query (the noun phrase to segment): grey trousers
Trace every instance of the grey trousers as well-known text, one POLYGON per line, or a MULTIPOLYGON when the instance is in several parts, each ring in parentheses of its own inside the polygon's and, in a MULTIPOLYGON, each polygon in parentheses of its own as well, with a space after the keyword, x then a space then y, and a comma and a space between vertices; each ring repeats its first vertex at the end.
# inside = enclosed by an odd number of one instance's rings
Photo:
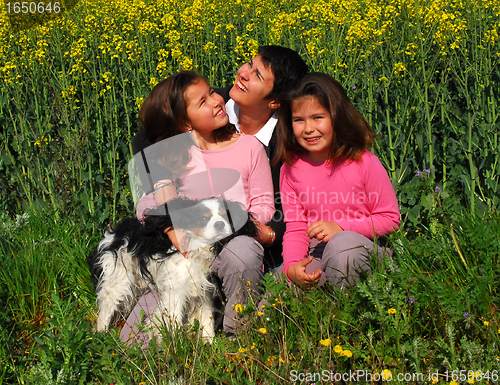
MULTIPOLYGON (((223 322, 223 329, 227 332, 236 332, 238 327, 238 314, 235 310, 236 304, 246 304, 250 296, 255 302, 261 293, 260 284, 263 274, 263 264, 264 248, 253 238, 246 236, 239 236, 230 241, 223 250, 216 258, 212 266, 212 271, 222 280, 222 287, 227 300, 223 322)), ((130 345, 135 342, 145 345, 149 344, 149 338, 146 332, 141 331, 141 325, 145 324, 158 304, 158 294, 150 291, 141 298, 127 319, 120 334, 120 340, 130 345)))
POLYGON ((379 244, 375 245, 373 241, 355 232, 349 231, 342 231, 333 236, 327 243, 312 239, 310 245, 309 256, 313 256, 312 262, 306 266, 306 272, 311 273, 320 268, 323 272, 320 278, 319 284, 322 285, 327 281, 333 285, 340 288, 345 287, 354 283, 359 279, 359 273, 362 271, 366 273, 371 273, 371 260, 373 255, 376 255, 381 262, 383 256, 392 256, 392 250, 379 244))

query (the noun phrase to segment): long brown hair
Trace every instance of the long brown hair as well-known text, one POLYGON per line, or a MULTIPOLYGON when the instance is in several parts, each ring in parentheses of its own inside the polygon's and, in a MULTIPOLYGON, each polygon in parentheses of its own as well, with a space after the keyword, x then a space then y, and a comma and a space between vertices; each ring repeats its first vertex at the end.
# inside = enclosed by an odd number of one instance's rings
MULTIPOLYGON (((206 78, 192 71, 181 71, 158 83, 144 101, 139 112, 139 123, 149 141, 153 144, 186 132, 185 128, 189 121, 187 114, 187 101, 184 93, 190 86, 202 81, 209 84, 206 78)), ((162 155, 158 154, 159 163, 174 173, 186 171, 185 167, 190 160, 188 149, 193 143, 186 134, 186 140, 175 140, 175 146, 168 146, 168 141, 165 141, 165 147, 160 147, 162 155)), ((215 140, 223 140, 233 135, 234 128, 231 124, 226 125, 212 132, 215 140)))
POLYGON ((297 155, 306 153, 305 149, 298 143, 292 128, 292 111, 294 102, 306 97, 314 97, 329 113, 331 117, 333 134, 332 141, 327 160, 332 163, 338 160, 358 160, 366 148, 372 146, 376 135, 371 127, 351 103, 343 87, 329 75, 321 73, 308 73, 281 104, 279 111, 278 131, 279 141, 274 162, 281 160, 292 166, 297 155))

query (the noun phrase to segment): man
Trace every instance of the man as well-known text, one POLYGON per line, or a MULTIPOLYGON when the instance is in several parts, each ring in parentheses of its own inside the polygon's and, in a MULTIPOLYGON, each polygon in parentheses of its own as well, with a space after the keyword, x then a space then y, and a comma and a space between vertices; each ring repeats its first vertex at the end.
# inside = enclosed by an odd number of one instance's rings
MULTIPOLYGON (((307 65, 297 52, 290 49, 278 46, 261 46, 258 51, 258 55, 240 67, 237 73, 233 86, 216 90, 224 99, 229 120, 241 134, 254 135, 263 145, 271 163, 278 140, 275 128, 278 121, 276 111, 289 89, 307 73, 308 69, 307 65)), ((266 230, 259 241, 264 247, 264 265, 266 270, 275 270, 282 264, 282 241, 285 228, 279 195, 279 177, 281 162, 271 166, 275 200, 276 212, 272 220, 267 223, 266 230)), ((240 299, 243 303, 247 295, 243 295, 242 278, 249 281, 254 281, 252 286, 258 287, 263 271, 241 272, 241 267, 232 272, 231 267, 221 268, 216 272, 221 279, 225 294, 228 298, 238 291, 240 299), (226 279, 223 277, 241 275, 239 278, 226 279)), ((233 321, 236 316, 234 309, 235 304, 230 299, 225 309, 224 330, 231 333, 235 330, 233 321)), ((132 142, 134 154, 142 150, 151 144, 141 130, 132 142)))

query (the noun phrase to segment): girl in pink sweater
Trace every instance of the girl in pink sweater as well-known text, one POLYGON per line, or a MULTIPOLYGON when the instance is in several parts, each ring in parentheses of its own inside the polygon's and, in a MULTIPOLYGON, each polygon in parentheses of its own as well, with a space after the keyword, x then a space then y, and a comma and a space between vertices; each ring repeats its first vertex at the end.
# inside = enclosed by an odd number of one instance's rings
MULTIPOLYGON (((137 217, 142 220, 145 210, 165 203, 179 195, 192 199, 201 199, 224 194, 224 198, 242 203, 261 225, 261 243, 265 243, 268 239, 271 229, 264 225, 274 214, 273 188, 269 163, 263 146, 255 137, 238 134, 233 125, 229 123, 222 96, 218 95, 202 76, 190 71, 182 71, 159 83, 145 100, 140 111, 140 122, 146 136, 153 144, 144 151, 146 160, 151 178, 141 178, 145 185, 143 189, 146 193, 137 203, 137 217)), ((136 154, 137 161, 142 161, 142 154, 136 154)))
MULTIPOLYGON (((145 210, 165 203, 179 195, 192 199, 201 199, 224 194, 224 198, 240 202, 253 214, 260 232, 256 239, 246 236, 239 236, 230 241, 216 258, 212 266, 212 272, 220 278, 227 301, 225 308, 223 323, 224 330, 229 333, 236 332, 238 315, 234 308, 236 304, 246 303, 250 295, 256 299, 260 291, 264 250, 262 245, 274 242, 274 231, 264 224, 272 219, 275 210, 271 170, 264 147, 255 137, 238 134, 228 119, 223 98, 214 91, 205 78, 191 71, 182 71, 161 82, 154 88, 141 107, 139 116, 142 128, 152 145, 136 155, 136 164, 141 164, 142 176, 144 194, 137 206, 137 214, 140 220, 145 210)), ((156 306, 158 299, 155 293, 149 293, 142 298, 129 317, 121 333, 121 340, 129 341, 130 335, 147 340, 146 335, 138 335, 137 325, 144 321, 142 313, 148 316, 156 306)), ((181 251, 185 251, 182 231, 172 230, 167 233, 175 246, 181 251)))
POLYGON ((281 169, 280 188, 286 227, 283 244, 284 272, 290 280, 299 286, 309 288, 326 280, 338 287, 356 280, 360 271, 370 272, 369 257, 376 249, 379 254, 391 251, 385 248, 386 236, 399 228, 400 220, 397 198, 387 173, 377 157, 367 150, 376 136, 372 129, 351 103, 341 85, 330 76, 319 73, 307 74, 282 108, 280 119, 281 140, 279 154, 285 163, 281 169), (377 239, 377 249, 373 243, 377 239))

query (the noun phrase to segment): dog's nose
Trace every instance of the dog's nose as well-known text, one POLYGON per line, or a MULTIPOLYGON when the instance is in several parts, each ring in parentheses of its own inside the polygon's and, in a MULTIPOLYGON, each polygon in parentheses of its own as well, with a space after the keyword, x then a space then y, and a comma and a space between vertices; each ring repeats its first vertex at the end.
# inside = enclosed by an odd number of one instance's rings
POLYGON ((223 230, 225 226, 225 223, 222 221, 218 221, 214 224, 214 228, 218 231, 219 231, 219 232, 223 230))

